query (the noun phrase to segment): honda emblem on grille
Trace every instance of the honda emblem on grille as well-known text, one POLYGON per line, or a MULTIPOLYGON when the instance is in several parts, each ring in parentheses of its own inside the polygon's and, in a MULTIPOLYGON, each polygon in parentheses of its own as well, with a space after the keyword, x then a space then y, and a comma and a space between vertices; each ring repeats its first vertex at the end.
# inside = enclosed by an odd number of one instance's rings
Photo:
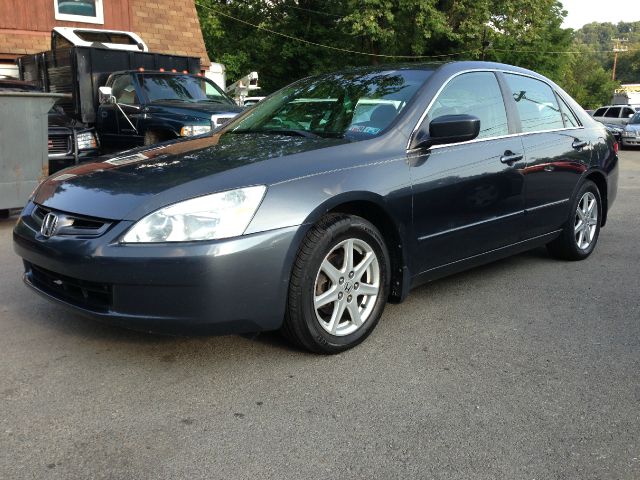
POLYGON ((56 229, 58 221, 58 218, 56 214, 50 212, 44 217, 43 222, 40 229, 40 233, 46 238, 48 238, 55 234, 56 229))

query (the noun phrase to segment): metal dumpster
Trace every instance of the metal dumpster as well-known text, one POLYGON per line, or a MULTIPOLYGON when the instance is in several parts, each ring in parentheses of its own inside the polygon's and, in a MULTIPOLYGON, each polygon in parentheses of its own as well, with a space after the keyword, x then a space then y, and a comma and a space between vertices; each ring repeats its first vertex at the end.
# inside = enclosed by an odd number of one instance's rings
POLYGON ((48 112, 55 102, 62 98, 68 98, 69 95, 34 92, 0 92, 0 216, 8 210, 24 206, 30 194, 42 179, 48 175, 48 150, 47 146, 48 112))

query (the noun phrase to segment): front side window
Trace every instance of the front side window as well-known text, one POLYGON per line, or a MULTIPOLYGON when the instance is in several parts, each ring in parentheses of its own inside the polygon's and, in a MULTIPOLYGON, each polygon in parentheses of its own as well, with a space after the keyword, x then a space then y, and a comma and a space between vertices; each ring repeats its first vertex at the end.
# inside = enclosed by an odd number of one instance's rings
POLYGON ((621 108, 619 107, 612 107, 606 112, 605 117, 608 118, 618 118, 620 114, 621 110, 621 108))
POLYGON ((433 104, 426 118, 426 123, 441 116, 450 115, 468 114, 478 117, 480 121, 480 132, 477 138, 487 138, 505 135, 509 134, 506 110, 500 88, 494 73, 490 72, 473 72, 457 76, 451 80, 437 98, 433 104))
POLYGON ((198 77, 186 74, 164 74, 142 73, 137 75, 138 82, 147 96, 149 102, 203 103, 207 102, 234 105, 236 104, 228 97, 211 81, 203 77, 198 77))
POLYGON ((132 105, 136 105, 139 103, 134 86, 131 79, 130 75, 119 75, 114 81, 112 85, 112 94, 116 99, 117 103, 132 105))
POLYGON ((545 83, 533 78, 512 74, 505 74, 506 81, 512 93, 520 118, 523 132, 533 132, 540 131, 555 130, 564 128, 564 124, 559 106, 555 95, 551 88, 545 83))
POLYGON ((54 4, 55 18, 58 20, 78 22, 100 24, 104 24, 103 5, 103 0, 54 0, 54 4))
POLYGON ((431 74, 431 70, 391 70, 366 73, 342 73, 325 75, 302 80, 277 92, 269 98, 259 103, 246 115, 231 124, 231 133, 259 132, 273 134, 294 134, 298 135, 343 138, 351 140, 361 140, 378 135, 386 129, 402 111, 431 74))
POLYGON ((622 116, 624 118, 629 118, 630 115, 634 115, 635 111, 633 109, 624 107, 626 108, 623 109, 622 116))

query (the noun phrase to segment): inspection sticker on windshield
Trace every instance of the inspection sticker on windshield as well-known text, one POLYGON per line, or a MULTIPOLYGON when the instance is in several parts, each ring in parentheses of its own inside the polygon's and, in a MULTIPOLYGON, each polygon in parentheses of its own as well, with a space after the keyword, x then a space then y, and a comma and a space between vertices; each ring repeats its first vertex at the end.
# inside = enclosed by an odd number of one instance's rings
POLYGON ((349 132, 360 133, 364 133, 372 135, 379 133, 381 129, 376 127, 367 127, 360 125, 356 125, 349 127, 349 132))

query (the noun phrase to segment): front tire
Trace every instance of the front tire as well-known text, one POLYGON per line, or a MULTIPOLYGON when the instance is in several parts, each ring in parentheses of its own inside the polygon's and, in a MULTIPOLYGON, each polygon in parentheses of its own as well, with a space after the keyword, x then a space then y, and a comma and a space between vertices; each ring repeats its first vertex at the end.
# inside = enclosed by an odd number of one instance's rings
POLYGON ((577 193, 572 206, 572 213, 565 223, 560 236, 547 245, 548 251, 557 258, 568 260, 582 260, 588 257, 594 250, 599 236, 602 213, 602 205, 600 193, 596 185, 591 180, 586 180, 577 193))
POLYGON ((299 251, 293 268, 289 288, 287 310, 282 332, 296 344, 313 352, 328 354, 335 354, 353 347, 360 343, 373 331, 383 312, 389 292, 389 274, 390 268, 388 251, 383 237, 375 226, 361 217, 341 214, 332 214, 326 216, 308 232, 299 251))

